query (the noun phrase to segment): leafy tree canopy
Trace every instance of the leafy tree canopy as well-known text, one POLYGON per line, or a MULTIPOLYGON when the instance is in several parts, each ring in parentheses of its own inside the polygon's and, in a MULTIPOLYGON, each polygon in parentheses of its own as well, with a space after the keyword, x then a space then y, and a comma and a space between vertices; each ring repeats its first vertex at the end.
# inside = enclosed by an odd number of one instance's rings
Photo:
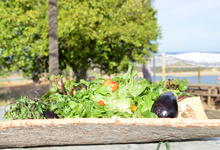
MULTIPOLYGON (((85 74, 88 69, 99 68, 107 74, 115 73, 127 69, 128 63, 133 62, 146 63, 144 56, 150 56, 152 52, 157 53, 157 39, 160 38, 161 32, 155 16, 157 12, 152 5, 152 0, 74 0, 63 0, 58 2, 58 31, 59 53, 59 66, 61 70, 71 67, 75 73, 80 73, 77 78, 85 78, 85 74)), ((24 76, 29 77, 36 71, 40 73, 48 69, 48 57, 49 53, 48 38, 48 0, 9 0, 11 1, 0 0, 0 70, 0 75, 3 76, 8 71, 12 71, 20 69, 24 71, 24 76)))

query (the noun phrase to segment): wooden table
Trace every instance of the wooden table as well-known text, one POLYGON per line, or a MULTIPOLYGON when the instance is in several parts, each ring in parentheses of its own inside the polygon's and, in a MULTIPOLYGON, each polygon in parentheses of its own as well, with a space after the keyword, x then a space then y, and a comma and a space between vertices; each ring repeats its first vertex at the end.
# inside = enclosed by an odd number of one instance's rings
POLYGON ((220 85, 218 84, 209 84, 195 83, 192 83, 188 84, 188 87, 187 92, 193 95, 205 97, 203 96, 207 96, 207 105, 210 106, 215 102, 210 98, 216 98, 217 102, 218 101, 220 100, 220 85))

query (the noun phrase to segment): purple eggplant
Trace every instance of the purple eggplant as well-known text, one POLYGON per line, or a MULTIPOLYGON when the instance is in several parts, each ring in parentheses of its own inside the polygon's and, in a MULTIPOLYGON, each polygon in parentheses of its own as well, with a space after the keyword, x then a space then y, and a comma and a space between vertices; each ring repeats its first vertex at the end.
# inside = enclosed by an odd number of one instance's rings
POLYGON ((59 118, 57 115, 57 113, 56 115, 53 111, 47 110, 45 113, 45 115, 46 119, 50 119, 59 118))
POLYGON ((177 97, 170 91, 168 92, 167 92, 161 95, 155 102, 152 107, 152 112, 153 112, 160 118, 173 118, 177 117, 178 113, 178 106, 177 97))

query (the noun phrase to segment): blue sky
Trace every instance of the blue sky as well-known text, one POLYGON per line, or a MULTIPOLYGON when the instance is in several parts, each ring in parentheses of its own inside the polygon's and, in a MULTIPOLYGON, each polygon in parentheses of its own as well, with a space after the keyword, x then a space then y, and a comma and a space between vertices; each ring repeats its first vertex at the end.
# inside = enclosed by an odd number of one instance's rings
POLYGON ((205 52, 220 52, 220 0, 156 0, 153 4, 154 8, 158 10, 157 19, 158 17, 158 23, 162 30, 162 39, 158 41, 160 44, 158 48, 159 52, 171 53, 186 52, 198 52, 196 51, 205 52))

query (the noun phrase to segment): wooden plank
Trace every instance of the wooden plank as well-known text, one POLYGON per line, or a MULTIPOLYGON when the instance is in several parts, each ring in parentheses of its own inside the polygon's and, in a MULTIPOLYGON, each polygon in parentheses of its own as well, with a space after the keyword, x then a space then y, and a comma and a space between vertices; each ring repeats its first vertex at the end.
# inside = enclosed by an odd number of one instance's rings
POLYGON ((209 87, 213 87, 220 88, 220 85, 218 84, 212 84, 198 83, 190 83, 189 82, 188 87, 207 87, 205 88, 209 87))
POLYGON ((213 97, 217 98, 220 97, 220 92, 219 94, 220 86, 220 85, 216 84, 204 84, 190 83, 192 84, 188 84, 188 88, 189 86, 188 90, 185 90, 189 93, 193 95, 206 96, 207 96, 207 105, 210 107, 213 103, 214 105, 214 100, 211 98, 213 97), (205 88, 206 90, 204 90, 205 88), (207 92, 205 91, 207 90, 207 92))
POLYGON ((0 123, 0 132, 1 136, 0 145, 1 148, 14 147, 24 147, 58 145, 70 145, 93 144, 100 144, 123 143, 137 143, 172 140, 189 139, 195 139, 209 137, 220 137, 220 119, 199 119, 172 119, 168 118, 152 119, 145 118, 131 119, 115 119, 93 118, 75 118, 73 119, 68 119, 26 120, 2 121, 0 123))
POLYGON ((216 97, 220 96, 220 94, 209 94, 201 92, 190 92, 188 93, 194 95, 205 96, 216 97))

